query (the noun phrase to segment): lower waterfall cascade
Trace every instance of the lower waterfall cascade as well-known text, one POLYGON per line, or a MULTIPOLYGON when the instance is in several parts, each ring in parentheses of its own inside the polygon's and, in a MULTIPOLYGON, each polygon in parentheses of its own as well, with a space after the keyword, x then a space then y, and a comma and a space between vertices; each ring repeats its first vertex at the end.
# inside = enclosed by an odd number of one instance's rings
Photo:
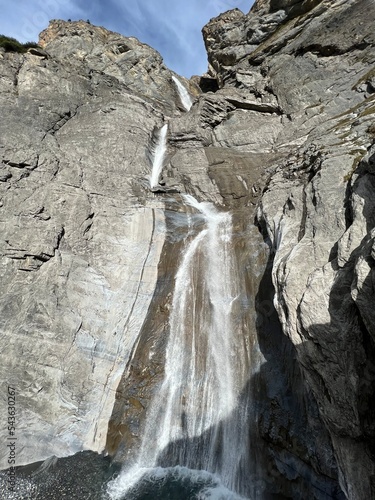
POLYGON ((190 195, 184 195, 185 203, 198 212, 194 217, 205 226, 186 244, 176 276, 169 324, 170 332, 167 346, 164 378, 149 407, 138 456, 130 467, 126 466, 118 477, 109 483, 108 492, 111 499, 134 498, 126 495, 145 477, 160 477, 163 473, 186 477, 190 475, 192 481, 202 482, 206 489, 215 485, 216 493, 226 491, 216 497, 204 496, 204 487, 199 498, 238 498, 244 491, 241 470, 245 470, 249 444, 246 438, 247 404, 239 405, 239 396, 246 382, 249 365, 249 352, 240 329, 236 329, 235 312, 239 298, 239 279, 234 252, 231 248, 232 230, 231 214, 217 210, 212 203, 198 201, 190 195))

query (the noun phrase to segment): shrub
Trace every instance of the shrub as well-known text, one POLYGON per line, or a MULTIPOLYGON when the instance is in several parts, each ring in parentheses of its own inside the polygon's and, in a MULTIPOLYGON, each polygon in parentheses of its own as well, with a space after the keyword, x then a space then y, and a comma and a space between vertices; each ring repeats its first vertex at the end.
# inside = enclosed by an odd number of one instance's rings
POLYGON ((13 52, 24 53, 30 48, 37 48, 38 44, 34 42, 27 42, 23 44, 14 38, 3 35, 0 35, 0 47, 4 48, 6 52, 13 52))
POLYGON ((39 48, 39 45, 35 42, 29 42, 31 41, 24 43, 23 46, 26 50, 30 48, 39 48))

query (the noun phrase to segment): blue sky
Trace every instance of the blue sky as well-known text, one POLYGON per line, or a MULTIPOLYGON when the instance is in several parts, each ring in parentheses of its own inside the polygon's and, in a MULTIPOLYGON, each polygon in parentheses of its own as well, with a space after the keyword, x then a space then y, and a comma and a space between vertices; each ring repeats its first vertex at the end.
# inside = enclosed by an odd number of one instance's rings
POLYGON ((89 19, 92 24, 100 25, 127 36, 135 36, 141 41, 150 45, 161 53, 167 66, 182 75, 189 77, 193 74, 203 74, 207 68, 207 60, 201 33, 202 27, 213 17, 225 11, 236 7, 246 13, 250 10, 253 0, 12 0, 0 0, 0 33, 14 37, 21 41, 37 41, 39 33, 47 27, 50 19, 89 19))

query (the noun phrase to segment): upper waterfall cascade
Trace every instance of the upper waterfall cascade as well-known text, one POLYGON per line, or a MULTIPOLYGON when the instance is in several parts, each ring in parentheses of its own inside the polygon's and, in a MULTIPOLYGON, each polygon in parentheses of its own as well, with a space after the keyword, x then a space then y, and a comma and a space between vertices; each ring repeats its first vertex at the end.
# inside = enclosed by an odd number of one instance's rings
POLYGON ((172 79, 176 86, 182 103, 185 109, 188 111, 191 109, 193 102, 191 97, 184 85, 173 75, 172 74, 172 79))
POLYGON ((248 451, 246 424, 246 409, 239 402, 240 393, 244 387, 248 370, 248 352, 240 329, 236 327, 235 319, 240 295, 239 277, 232 245, 232 222, 230 213, 218 211, 212 203, 198 201, 190 195, 184 195, 185 203, 199 212, 192 217, 204 222, 204 227, 186 245, 175 279, 175 286, 169 323, 170 331, 166 354, 164 379, 149 408, 136 465, 126 470, 108 486, 111 498, 118 499, 148 471, 158 466, 169 467, 179 466, 211 472, 220 478, 223 486, 233 492, 242 493, 240 470, 244 465, 248 451))

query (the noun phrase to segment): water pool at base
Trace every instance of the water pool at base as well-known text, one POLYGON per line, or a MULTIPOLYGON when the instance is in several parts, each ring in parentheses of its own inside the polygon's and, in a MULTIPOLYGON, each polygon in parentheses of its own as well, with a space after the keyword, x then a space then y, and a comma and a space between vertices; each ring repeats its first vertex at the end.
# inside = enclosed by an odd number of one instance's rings
POLYGON ((231 492, 222 485, 219 478, 205 471, 192 470, 182 467, 145 469, 137 483, 130 489, 124 488, 125 492, 121 492, 121 484, 115 494, 108 494, 108 488, 113 480, 118 477, 120 470, 111 464, 109 459, 91 452, 83 452, 72 457, 56 460, 50 459, 45 462, 17 469, 16 491, 10 493, 7 489, 7 472, 0 472, 0 491, 2 500, 110 500, 114 498, 124 500, 241 500, 243 498, 231 492))

